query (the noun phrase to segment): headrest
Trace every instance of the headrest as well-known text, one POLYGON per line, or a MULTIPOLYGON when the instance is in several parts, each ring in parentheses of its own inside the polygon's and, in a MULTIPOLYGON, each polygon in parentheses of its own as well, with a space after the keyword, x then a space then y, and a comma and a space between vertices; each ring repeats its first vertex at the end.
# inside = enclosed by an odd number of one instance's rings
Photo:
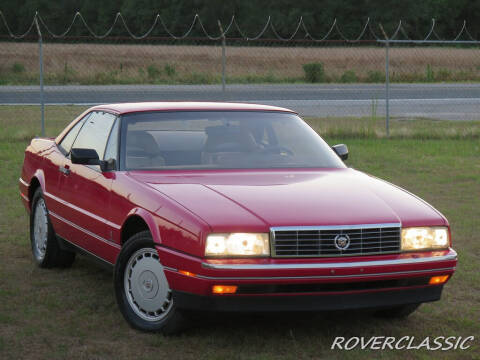
POLYGON ((248 128, 237 126, 212 126, 206 128, 205 131, 207 135, 205 146, 205 151, 212 152, 221 151, 222 148, 228 149, 228 151, 253 151, 257 146, 255 140, 248 128))
POLYGON ((127 134, 127 152, 129 148, 135 147, 141 149, 150 155, 154 155, 159 153, 159 148, 154 138, 151 134, 146 131, 129 131, 127 134))

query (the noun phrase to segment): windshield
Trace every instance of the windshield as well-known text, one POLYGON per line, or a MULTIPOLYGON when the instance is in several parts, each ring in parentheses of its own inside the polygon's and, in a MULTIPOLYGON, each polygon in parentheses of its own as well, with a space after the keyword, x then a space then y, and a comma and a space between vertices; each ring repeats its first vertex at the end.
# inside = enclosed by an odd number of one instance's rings
POLYGON ((121 169, 126 170, 198 169, 251 169, 274 168, 345 168, 342 162, 320 136, 295 114, 278 112, 258 111, 177 111, 173 112, 149 112, 123 115, 121 169))

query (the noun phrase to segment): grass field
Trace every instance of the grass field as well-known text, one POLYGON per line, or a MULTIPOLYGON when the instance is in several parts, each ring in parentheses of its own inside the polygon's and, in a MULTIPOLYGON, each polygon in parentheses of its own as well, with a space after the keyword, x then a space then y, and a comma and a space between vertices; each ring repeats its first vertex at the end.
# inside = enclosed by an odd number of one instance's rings
MULTIPOLYGON (((398 184, 427 200, 447 216, 452 226, 454 246, 460 255, 457 273, 446 286, 441 302, 424 305, 407 320, 396 321, 373 318, 367 314, 346 312, 325 314, 227 315, 212 314, 200 316, 194 328, 177 337, 140 333, 129 328, 117 310, 112 284, 112 274, 79 255, 71 270, 42 270, 34 266, 29 247, 28 220, 19 198, 17 184, 27 138, 39 133, 38 112, 35 108, 0 107, 0 359, 218 359, 311 359, 322 358, 345 359, 424 359, 432 357, 454 359, 480 359, 480 240, 480 162, 479 123, 413 121, 393 123, 393 139, 386 139, 371 119, 350 120, 341 118, 340 124, 332 119, 308 119, 323 134, 330 144, 344 142, 349 145, 351 156, 349 165, 398 184), (474 346, 466 351, 429 352, 425 351, 331 351, 330 347, 335 336, 414 336, 422 341, 426 336, 475 336, 474 346)), ((83 109, 78 107, 48 107, 47 112, 47 134, 53 135, 83 109)))
MULTIPOLYGON (((156 45, 94 44, 90 43, 64 44, 46 42, 43 47, 45 84, 194 84, 221 83, 221 46, 203 45, 199 46, 179 45, 156 45)), ((377 46, 365 47, 336 46, 322 47, 279 47, 274 44, 270 46, 232 46, 228 44, 226 52, 226 74, 228 83, 279 83, 306 82, 303 64, 321 62, 324 68, 324 78, 319 82, 359 82, 382 83, 385 77, 385 49, 377 46)), ((480 81, 479 48, 418 47, 398 48, 392 47, 390 51, 390 74, 392 82, 480 81)), ((0 56, 0 84, 38 84, 38 44, 23 42, 2 42, 0 56)))

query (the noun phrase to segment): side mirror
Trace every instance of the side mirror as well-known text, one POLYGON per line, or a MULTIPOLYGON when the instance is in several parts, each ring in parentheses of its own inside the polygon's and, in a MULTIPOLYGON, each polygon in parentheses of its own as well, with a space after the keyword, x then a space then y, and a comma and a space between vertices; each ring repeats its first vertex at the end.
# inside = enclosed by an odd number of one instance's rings
POLYGON ((115 160, 111 159, 104 161, 99 159, 97 152, 93 149, 75 148, 71 150, 71 160, 73 164, 94 165, 99 165, 102 172, 111 171, 115 169, 115 160))
POLYGON ((102 172, 112 171, 116 169, 116 163, 115 159, 107 159, 109 160, 100 161, 100 167, 102 172))
POLYGON ((349 155, 348 148, 345 144, 338 144, 333 146, 332 147, 332 148, 337 155, 343 160, 347 160, 349 155))
POLYGON ((99 157, 96 151, 97 150, 91 149, 79 148, 75 148, 71 150, 71 160, 73 164, 96 165, 100 165, 100 162, 99 157))

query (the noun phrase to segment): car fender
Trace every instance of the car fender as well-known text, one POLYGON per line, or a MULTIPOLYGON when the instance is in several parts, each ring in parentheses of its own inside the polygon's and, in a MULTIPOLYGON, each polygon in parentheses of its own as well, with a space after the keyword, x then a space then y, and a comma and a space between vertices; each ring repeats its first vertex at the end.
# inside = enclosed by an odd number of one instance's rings
POLYGON ((38 181, 40 187, 43 193, 45 190, 45 182, 43 170, 37 169, 31 176, 24 171, 22 171, 22 174, 19 179, 19 189, 22 200, 27 212, 30 212, 32 204, 31 203, 34 194, 32 190, 32 182, 38 181))
POLYGON ((154 243, 161 244, 161 238, 159 229, 156 221, 153 214, 146 210, 142 208, 136 207, 131 210, 128 214, 125 220, 122 225, 122 230, 123 227, 130 217, 134 216, 138 216, 143 219, 143 220, 147 225, 152 236, 154 243))
POLYGON ((30 188, 32 180, 35 178, 37 179, 40 185, 41 189, 43 193, 46 191, 45 186, 45 180, 44 171, 41 169, 37 169, 34 174, 30 177, 29 182, 29 188, 30 188))

